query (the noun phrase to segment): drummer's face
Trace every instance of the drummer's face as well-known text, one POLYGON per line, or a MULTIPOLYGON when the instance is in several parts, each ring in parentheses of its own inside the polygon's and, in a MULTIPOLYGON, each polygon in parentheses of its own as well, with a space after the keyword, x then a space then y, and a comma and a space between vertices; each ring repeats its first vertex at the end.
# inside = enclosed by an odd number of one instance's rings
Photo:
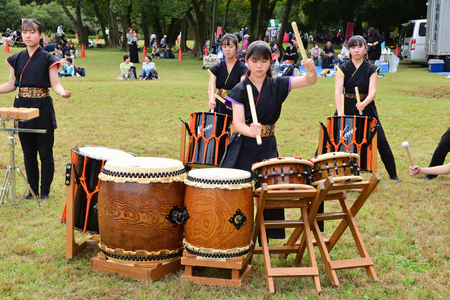
POLYGON ((366 51, 366 47, 363 45, 362 44, 353 46, 349 49, 352 57, 352 58, 359 59, 364 56, 366 51))

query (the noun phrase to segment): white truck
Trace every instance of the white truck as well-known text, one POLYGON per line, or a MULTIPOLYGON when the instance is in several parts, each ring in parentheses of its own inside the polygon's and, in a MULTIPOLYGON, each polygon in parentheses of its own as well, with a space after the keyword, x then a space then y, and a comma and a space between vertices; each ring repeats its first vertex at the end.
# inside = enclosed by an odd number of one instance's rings
POLYGON ((427 22, 426 31, 425 52, 427 56, 427 59, 442 59, 445 61, 450 55, 450 0, 428 0, 427 6, 427 22))

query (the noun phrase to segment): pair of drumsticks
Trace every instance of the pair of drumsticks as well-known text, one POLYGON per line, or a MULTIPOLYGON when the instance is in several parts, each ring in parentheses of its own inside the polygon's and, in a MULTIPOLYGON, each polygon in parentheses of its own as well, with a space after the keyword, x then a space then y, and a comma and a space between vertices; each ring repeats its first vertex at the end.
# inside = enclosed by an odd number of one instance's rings
MULTIPOLYGON (((339 116, 344 116, 344 104, 345 96, 346 95, 342 94, 341 99, 341 112, 339 116)), ((357 87, 355 87, 355 92, 358 105, 359 104, 361 103, 360 98, 359 88, 357 87)), ((359 114, 361 115, 364 113, 360 110, 359 109, 359 114)))

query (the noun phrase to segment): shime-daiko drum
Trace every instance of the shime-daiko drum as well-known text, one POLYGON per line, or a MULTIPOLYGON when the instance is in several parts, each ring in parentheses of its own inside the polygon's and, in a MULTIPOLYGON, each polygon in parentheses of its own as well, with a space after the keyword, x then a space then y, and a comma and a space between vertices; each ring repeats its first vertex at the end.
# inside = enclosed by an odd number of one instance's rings
POLYGON ((364 116, 332 116, 327 118, 327 133, 328 137, 327 152, 343 152, 359 154, 360 158, 358 164, 361 170, 372 171, 372 158, 373 152, 378 150, 372 148, 372 140, 375 134, 375 130, 377 122, 376 119, 364 116))
POLYGON ((250 172, 236 169, 218 168, 209 168, 207 169, 199 169, 190 171, 185 181, 186 187, 185 200, 186 210, 190 216, 185 225, 185 238, 184 245, 189 253, 199 256, 211 258, 225 258, 242 256, 248 253, 252 245, 253 219, 254 215, 253 198, 253 183, 250 172))
MULTIPOLYGON (((287 157, 285 158, 279 157, 266 160, 253 164, 252 171, 256 173, 256 179, 259 186, 260 186, 265 182, 270 190, 288 190, 315 189, 311 185, 311 171, 314 164, 311 161, 294 157, 287 157)), ((262 187, 259 187, 254 193, 258 195, 262 187)))
MULTIPOLYGON (((97 210, 98 193, 100 182, 98 177, 106 161, 116 158, 124 159, 134 157, 135 155, 122 150, 96 146, 85 146, 81 147, 75 147, 71 149, 71 162, 75 164, 75 170, 79 178, 76 182, 75 195, 75 220, 74 218, 75 229, 85 232, 94 233, 99 233, 97 210)), ((62 223, 66 223, 65 209, 62 218, 62 223)))
POLYGON ((184 211, 184 199, 186 171, 183 165, 180 161, 162 158, 142 157, 133 157, 135 158, 111 160, 106 163, 99 177, 102 183, 99 195, 98 207, 99 225, 101 236, 100 247, 108 259, 121 263, 129 264, 142 263, 154 261, 171 261, 181 256, 183 248, 182 244, 183 224, 186 215, 184 211))
POLYGON ((195 112, 190 115, 189 134, 189 139, 186 157, 186 165, 193 167, 215 167, 219 166, 230 136, 230 126, 232 119, 227 115, 218 113, 206 112, 195 112))
POLYGON ((318 156, 313 159, 314 165, 312 172, 313 180, 315 181, 311 185, 317 186, 320 182, 324 181, 329 177, 333 178, 334 182, 355 182, 362 181, 363 177, 359 176, 359 170, 358 163, 359 156, 358 154, 341 152, 334 152, 323 154, 318 156))

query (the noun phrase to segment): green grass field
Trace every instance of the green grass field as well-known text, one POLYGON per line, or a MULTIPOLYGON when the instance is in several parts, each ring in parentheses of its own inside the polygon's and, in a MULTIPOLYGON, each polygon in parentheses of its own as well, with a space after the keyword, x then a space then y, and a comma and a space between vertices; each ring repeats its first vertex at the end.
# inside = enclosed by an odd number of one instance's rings
MULTIPOLYGON (((16 206, 0 205, 0 298, 5 299, 224 299, 230 298, 249 299, 311 299, 318 298, 310 278, 293 278, 275 279, 276 295, 268 294, 262 257, 255 256, 250 277, 240 288, 210 287, 180 281, 181 272, 152 283, 97 272, 90 267, 90 260, 99 250, 85 250, 72 261, 65 258, 65 226, 59 224, 66 196, 64 181, 65 167, 70 160, 71 147, 79 145, 99 145, 126 150, 140 155, 178 159, 180 150, 180 118, 187 121, 191 112, 207 110, 208 72, 202 69, 202 61, 184 54, 184 60, 154 60, 162 79, 150 81, 116 81, 124 53, 116 50, 86 49, 86 58, 75 59, 76 66, 86 68, 86 77, 61 78, 62 85, 73 93, 71 98, 64 99, 52 93, 58 122, 54 151, 56 170, 49 201, 39 207, 35 201, 25 200, 16 206)), ((378 170, 382 180, 356 218, 369 253, 373 259, 379 282, 372 282, 363 269, 344 270, 338 271, 339 287, 333 287, 326 274, 319 252, 316 253, 324 299, 447 299, 450 292, 450 229, 448 225, 450 201, 448 195, 449 176, 440 176, 432 181, 424 181, 409 175, 409 161, 401 143, 407 140, 410 144, 410 151, 415 164, 427 166, 438 141, 449 125, 446 115, 450 108, 450 81, 446 76, 429 73, 425 67, 401 63, 397 72, 379 78, 376 102, 379 114, 396 160, 400 183, 390 181, 379 157, 378 170)), ((319 123, 334 113, 334 78, 323 78, 311 87, 292 91, 285 103, 277 127, 277 139, 280 156, 313 157, 318 141, 319 123)), ((356 257, 355 244, 348 231, 331 254, 333 258, 356 257)), ((3 180, 9 160, 7 132, 0 132, 0 179, 3 180)), ((12 93, 0 95, 0 107, 12 107, 14 97, 12 93)), ((9 66, 4 62, 0 69, 0 83, 8 82, 9 66)), ((21 149, 18 144, 16 158, 19 166, 24 171, 21 149)), ((0 60, 4 61, 9 56, 0 47, 0 60)), ((358 193, 349 193, 349 201, 353 202, 358 193)), ((11 48, 11 55, 23 49, 11 48)), ((325 237, 333 227, 327 224, 325 237)), ((275 264, 286 265, 275 258, 275 264)), ((290 215, 296 216, 298 212, 288 211, 290 215)), ((287 263, 293 262, 293 257, 289 257, 287 263)))

